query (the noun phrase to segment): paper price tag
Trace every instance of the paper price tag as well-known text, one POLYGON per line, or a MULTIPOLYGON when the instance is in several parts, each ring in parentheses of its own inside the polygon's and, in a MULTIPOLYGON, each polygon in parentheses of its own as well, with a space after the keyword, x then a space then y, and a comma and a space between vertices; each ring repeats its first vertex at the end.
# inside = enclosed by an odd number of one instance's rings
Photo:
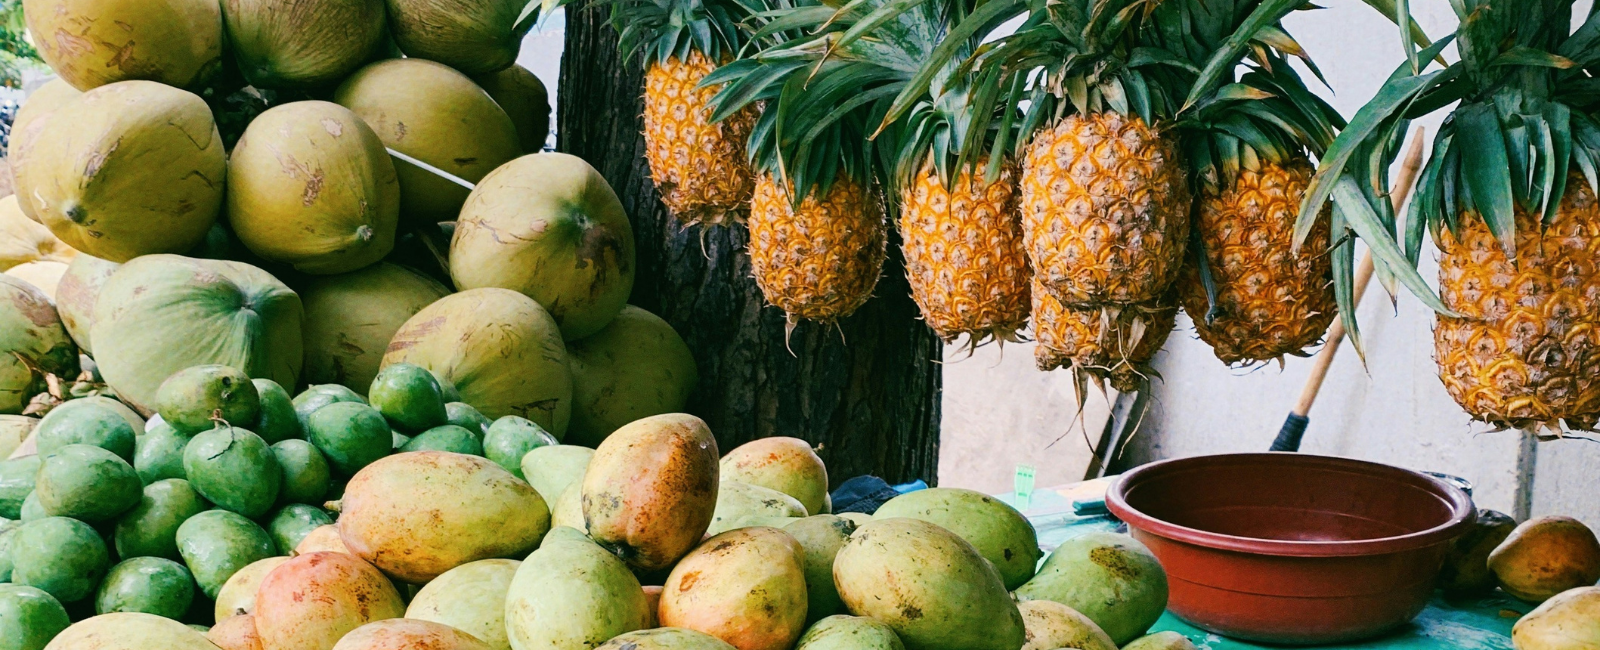
POLYGON ((1035 468, 1030 465, 1018 465, 1015 470, 1014 481, 1014 492, 1016 496, 1016 508, 1025 511, 1031 507, 1031 499, 1035 484, 1035 468))

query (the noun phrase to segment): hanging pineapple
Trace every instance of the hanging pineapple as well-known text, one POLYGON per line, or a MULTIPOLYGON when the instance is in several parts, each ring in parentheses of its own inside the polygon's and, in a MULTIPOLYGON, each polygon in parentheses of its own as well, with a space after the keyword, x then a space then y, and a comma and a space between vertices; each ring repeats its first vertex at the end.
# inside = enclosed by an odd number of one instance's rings
POLYGON ((699 85, 719 64, 732 59, 746 40, 738 23, 750 10, 736 0, 618 0, 612 4, 610 23, 618 32, 625 59, 643 51, 647 64, 643 102, 645 153, 651 175, 669 212, 689 224, 719 225, 742 220, 749 205, 754 183, 744 155, 745 146, 758 112, 753 105, 713 123, 710 101, 718 88, 699 85))
POLYGON ((1401 281, 1439 313, 1434 333, 1436 362, 1447 391, 1473 418, 1501 428, 1528 429, 1553 438, 1567 429, 1594 430, 1600 413, 1600 210, 1595 191, 1600 173, 1600 122, 1592 116, 1600 106, 1587 71, 1600 64, 1600 14, 1591 12, 1584 27, 1572 29, 1573 0, 1476 0, 1451 3, 1461 20, 1456 42, 1461 61, 1438 69, 1425 67, 1441 48, 1414 53, 1330 147, 1302 211, 1302 218, 1331 200, 1353 228, 1386 231, 1394 222, 1379 191, 1391 158, 1368 155, 1386 149, 1414 103, 1439 108, 1458 102, 1435 137, 1432 155, 1422 172, 1406 223, 1403 252, 1394 238, 1373 247, 1378 270, 1401 281), (1414 269, 1428 231, 1440 250, 1439 297, 1430 292, 1414 269))
MULTIPOLYGON (((1039 283, 1034 282, 1032 294, 1032 308, 1035 321, 1034 331, 1037 343, 1035 354, 1037 366, 1042 370, 1061 368, 1077 369, 1081 375, 1107 378, 1112 387, 1123 392, 1139 390, 1154 372, 1147 367, 1173 330, 1178 306, 1170 294, 1151 302, 1106 309, 1072 309, 1065 307, 1039 283)), ((1084 391, 1079 387, 1080 400, 1084 391)))

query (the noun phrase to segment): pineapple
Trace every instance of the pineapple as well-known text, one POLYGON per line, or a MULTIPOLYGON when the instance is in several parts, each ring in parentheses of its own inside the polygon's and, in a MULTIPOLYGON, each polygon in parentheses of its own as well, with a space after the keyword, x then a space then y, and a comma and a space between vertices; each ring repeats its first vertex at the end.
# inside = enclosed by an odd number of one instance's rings
POLYGON ((1080 384, 1090 379, 1102 385, 1107 380, 1118 391, 1127 392, 1140 389, 1154 373, 1148 365, 1174 329, 1177 307, 1170 295, 1153 301, 1114 308, 1075 308, 1064 306, 1042 283, 1035 281, 1032 292, 1036 364, 1042 372, 1065 367, 1076 373, 1080 384))
POLYGON ((852 313, 870 298, 881 273, 885 257, 886 228, 882 208, 868 188, 845 176, 838 179, 819 198, 815 191, 795 208, 789 192, 776 178, 765 174, 757 180, 748 227, 751 235, 748 246, 752 273, 767 302, 784 310, 792 323, 798 318, 830 323, 852 313))

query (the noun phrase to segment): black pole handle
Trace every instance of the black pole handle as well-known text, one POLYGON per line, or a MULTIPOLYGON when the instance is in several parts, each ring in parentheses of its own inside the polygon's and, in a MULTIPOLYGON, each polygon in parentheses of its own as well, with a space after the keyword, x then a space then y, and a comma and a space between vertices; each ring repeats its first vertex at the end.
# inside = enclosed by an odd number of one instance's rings
POLYGON ((1285 421, 1270 449, 1275 452, 1298 452, 1309 422, 1309 417, 1291 412, 1285 421))

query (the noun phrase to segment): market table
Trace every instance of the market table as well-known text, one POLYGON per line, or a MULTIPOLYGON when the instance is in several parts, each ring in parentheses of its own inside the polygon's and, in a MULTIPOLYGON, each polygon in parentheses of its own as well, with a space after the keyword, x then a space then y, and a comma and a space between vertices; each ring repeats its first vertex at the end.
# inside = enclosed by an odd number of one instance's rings
MULTIPOLYGON (((1450 603, 1437 596, 1425 611, 1410 625, 1385 637, 1358 643, 1324 647, 1381 650, 1512 650, 1510 632, 1515 621, 1533 607, 1498 594, 1492 597, 1469 603, 1450 603)), ((1125 532, 1125 526, 1108 515, 1082 516, 1075 514, 1073 502, 1103 499, 1112 479, 1100 479, 1070 485, 1033 491, 1022 504, 1015 493, 1000 495, 1001 499, 1020 509, 1037 528, 1040 545, 1047 550, 1053 549, 1065 540, 1083 533, 1099 530, 1125 532)), ((1186 635, 1202 650, 1248 650, 1272 647, 1222 637, 1188 625, 1168 612, 1158 621, 1152 631, 1175 631, 1186 635)))

